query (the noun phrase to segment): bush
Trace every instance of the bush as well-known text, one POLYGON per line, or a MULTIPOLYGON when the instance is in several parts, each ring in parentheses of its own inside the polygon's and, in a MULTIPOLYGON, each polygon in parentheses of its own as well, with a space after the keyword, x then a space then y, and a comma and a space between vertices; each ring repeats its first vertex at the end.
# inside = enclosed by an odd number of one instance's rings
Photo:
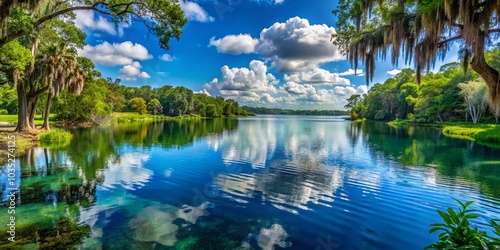
POLYGON ((0 109, 0 115, 7 115, 8 113, 9 112, 5 109, 0 109))
POLYGON ((492 237, 487 235, 486 231, 481 231, 476 227, 472 228, 469 220, 478 218, 480 216, 468 208, 474 201, 463 203, 457 200, 460 205, 458 212, 448 207, 447 213, 439 210, 437 212, 443 219, 444 223, 431 224, 432 228, 428 233, 433 233, 437 231, 443 231, 439 236, 439 241, 428 246, 424 249, 499 249, 495 247, 500 247, 500 227, 499 220, 491 220, 490 225, 494 230, 497 237, 492 237))
POLYGON ((72 134, 69 132, 65 130, 61 129, 52 129, 52 130, 40 133, 39 135, 38 133, 38 139, 41 141, 49 141, 53 142, 58 141, 64 141, 71 140, 72 138, 72 134))

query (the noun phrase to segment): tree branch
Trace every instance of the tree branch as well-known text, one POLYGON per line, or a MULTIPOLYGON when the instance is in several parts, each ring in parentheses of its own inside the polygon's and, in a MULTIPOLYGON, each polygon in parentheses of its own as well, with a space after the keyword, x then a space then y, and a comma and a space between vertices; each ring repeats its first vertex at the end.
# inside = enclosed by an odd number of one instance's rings
MULTIPOLYGON (((137 13, 133 12, 129 10, 130 6, 135 5, 141 5, 147 7, 145 3, 136 1, 125 3, 110 5, 103 1, 97 1, 93 5, 81 6, 75 6, 60 10, 40 18, 33 23, 33 26, 36 28, 46 22, 60 15, 78 10, 94 10, 102 14, 111 16, 116 17, 128 13, 138 16, 137 13), (118 7, 125 6, 124 10, 118 13, 114 13, 106 11, 102 9, 98 8, 101 4, 109 8, 113 8, 118 7)), ((0 39, 0 47, 9 42, 21 36, 26 35, 26 31, 22 30, 16 32, 10 33, 0 39)))

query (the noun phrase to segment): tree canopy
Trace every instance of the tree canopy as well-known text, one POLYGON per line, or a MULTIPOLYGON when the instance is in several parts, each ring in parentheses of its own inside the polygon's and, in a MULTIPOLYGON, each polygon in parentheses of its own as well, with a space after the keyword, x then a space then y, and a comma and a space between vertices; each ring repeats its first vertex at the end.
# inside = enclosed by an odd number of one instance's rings
POLYGON ((500 82, 498 69, 492 67, 485 61, 485 51, 491 44, 493 35, 500 31, 498 16, 500 12, 500 1, 494 0, 394 0, 339 0, 338 7, 333 12, 338 18, 337 27, 338 33, 334 35, 334 44, 338 46, 342 52, 347 53, 350 61, 357 69, 358 61, 362 61, 366 69, 366 77, 367 83, 373 79, 376 58, 385 58, 389 55, 393 64, 397 64, 401 55, 407 62, 414 61, 415 65, 417 83, 421 83, 421 71, 432 68, 437 58, 443 58, 453 42, 458 42, 461 47, 461 55, 465 70, 468 64, 484 79, 488 86, 490 94, 490 106, 494 109, 500 109, 500 82))
POLYGON ((0 23, 0 47, 13 40, 28 34, 42 26, 48 21, 76 10, 92 10, 108 16, 112 17, 115 23, 136 21, 144 24, 152 34, 158 37, 161 48, 169 49, 169 39, 174 38, 179 39, 182 32, 181 28, 187 23, 184 13, 176 1, 168 0, 146 0, 142 1, 122 0, 77 0, 71 1, 65 0, 61 1, 49 0, 23 0, 21 1, 3 1, 1 5, 2 9, 0 23))
POLYGON ((92 10, 112 18, 115 23, 136 21, 142 23, 151 33, 157 37, 161 48, 168 49, 170 39, 175 38, 179 39, 182 32, 181 28, 185 25, 187 21, 181 8, 176 0, 149 0, 143 1, 121 0, 104 0, 100 1, 92 0, 17 0, 15 1, 2 1, 0 15, 0 83, 11 83, 15 86, 18 96, 18 121, 16 130, 22 132, 31 132, 34 128, 34 117, 37 110, 39 100, 43 100, 43 94, 48 92, 47 97, 44 128, 49 129, 48 119, 52 98, 60 93, 64 88, 76 93, 81 92, 86 77, 98 77, 100 73, 93 69, 93 64, 87 60, 77 57, 76 49, 85 46, 85 33, 76 27, 74 21, 76 10, 92 10))

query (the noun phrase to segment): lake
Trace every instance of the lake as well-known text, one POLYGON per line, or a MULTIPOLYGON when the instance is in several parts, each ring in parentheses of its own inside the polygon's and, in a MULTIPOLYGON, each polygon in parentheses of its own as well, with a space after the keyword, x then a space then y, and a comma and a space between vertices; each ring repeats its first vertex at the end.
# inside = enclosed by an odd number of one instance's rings
MULTIPOLYGON (((473 207, 482 215, 476 221, 478 227, 486 229, 487 220, 500 217, 500 149, 485 147, 474 142, 444 137, 438 128, 415 127, 395 128, 376 122, 355 123, 336 117, 294 116, 259 116, 239 119, 216 119, 122 124, 108 127, 73 129, 74 138, 70 143, 44 144, 16 160, 16 183, 21 183, 16 199, 15 216, 15 244, 7 240, 8 204, 0 209, 1 232, 0 245, 12 249, 20 247, 54 249, 58 248, 99 249, 404 249, 421 249, 437 240, 437 233, 429 235, 430 224, 442 221, 436 211, 458 206, 454 198, 462 201, 475 200, 473 207)), ((0 176, 1 196, 4 203, 9 203, 8 177, 4 166, 0 176)))

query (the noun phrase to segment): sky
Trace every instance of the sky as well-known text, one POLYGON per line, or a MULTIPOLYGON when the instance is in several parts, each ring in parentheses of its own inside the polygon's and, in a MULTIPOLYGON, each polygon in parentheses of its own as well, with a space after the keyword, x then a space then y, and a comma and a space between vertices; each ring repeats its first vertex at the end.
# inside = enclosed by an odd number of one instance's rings
MULTIPOLYGON (((336 6, 336 0, 200 0, 196 1, 178 0, 189 22, 184 27, 180 40, 172 40, 168 51, 161 49, 155 36, 147 31, 146 27, 138 22, 115 25, 109 18, 92 11, 77 11, 75 22, 77 26, 87 33, 87 45, 79 51, 79 55, 88 57, 93 60, 103 77, 120 78, 123 85, 130 86, 149 85, 153 87, 160 87, 165 85, 184 86, 200 93, 234 99, 242 105, 300 109, 343 109, 349 96, 356 93, 363 94, 374 84, 397 74, 402 68, 413 66, 403 64, 393 65, 388 61, 377 60, 374 81, 367 86, 362 64, 356 73, 346 58, 331 42, 331 35, 336 33, 336 18, 332 13, 336 6)), ((457 60, 455 47, 448 54, 444 62, 457 60)), ((436 68, 443 64, 438 61, 436 68)))

